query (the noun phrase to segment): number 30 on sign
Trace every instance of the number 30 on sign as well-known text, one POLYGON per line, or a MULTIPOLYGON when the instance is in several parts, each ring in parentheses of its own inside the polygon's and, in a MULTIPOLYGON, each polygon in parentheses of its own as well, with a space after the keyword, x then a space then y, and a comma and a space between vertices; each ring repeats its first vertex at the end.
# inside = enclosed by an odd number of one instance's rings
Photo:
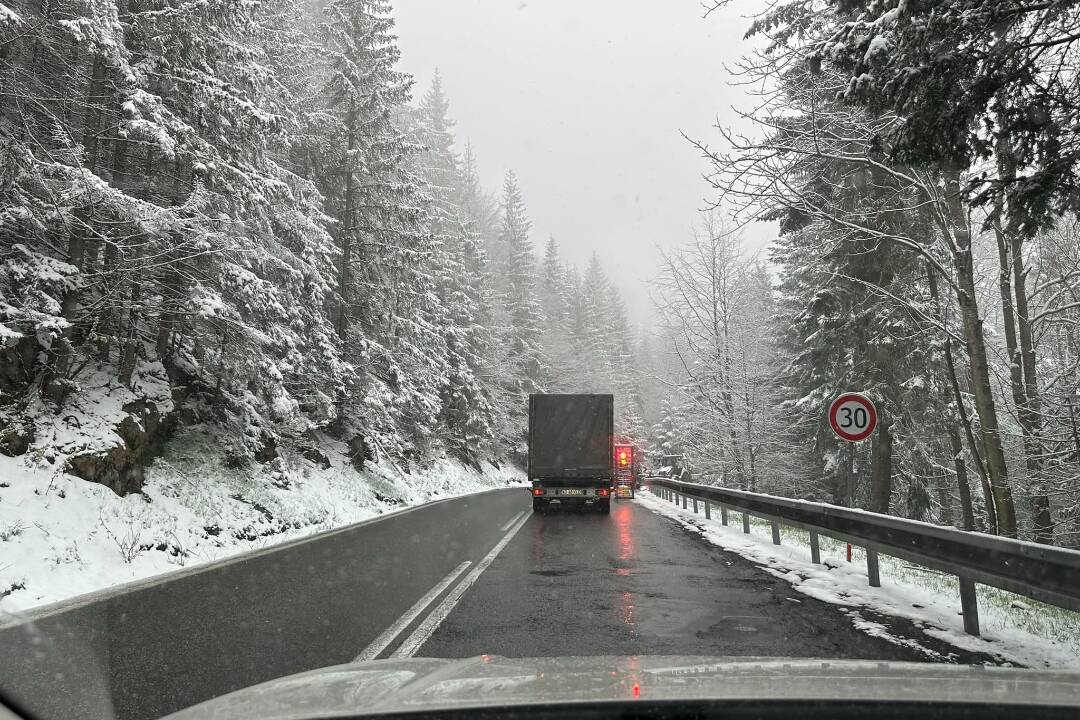
POLYGON ((857 442, 865 439, 871 435, 877 426, 877 413, 874 405, 866 396, 856 393, 845 393, 835 399, 830 405, 828 415, 830 424, 835 433, 842 439, 849 442, 857 442))

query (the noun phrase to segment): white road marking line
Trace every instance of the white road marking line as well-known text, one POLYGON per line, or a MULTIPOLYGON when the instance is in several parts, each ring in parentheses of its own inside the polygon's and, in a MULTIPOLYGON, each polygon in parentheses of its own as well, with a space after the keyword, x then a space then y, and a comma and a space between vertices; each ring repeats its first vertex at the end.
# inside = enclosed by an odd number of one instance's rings
POLYGON ((505 524, 500 528, 500 531, 505 532, 520 518, 524 511, 522 511, 513 517, 505 524))
POLYGON ((373 660, 410 624, 463 572, 471 565, 471 561, 464 561, 441 581, 430 590, 393 624, 381 634, 352 661, 359 662, 373 660))
POLYGON ((478 578, 526 522, 530 519, 531 515, 523 513, 524 515, 492 549, 421 623, 405 641, 391 654, 390 658, 411 658, 429 638, 450 613, 468 589, 478 578))

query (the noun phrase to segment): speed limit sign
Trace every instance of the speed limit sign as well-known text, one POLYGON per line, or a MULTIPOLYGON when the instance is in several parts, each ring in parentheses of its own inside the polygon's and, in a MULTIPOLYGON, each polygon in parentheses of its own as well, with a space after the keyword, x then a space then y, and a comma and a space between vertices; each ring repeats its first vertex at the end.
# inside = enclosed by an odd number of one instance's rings
POLYGON ((836 398, 830 405, 828 415, 830 424, 835 433, 842 439, 849 442, 857 442, 865 439, 872 434, 877 424, 877 413, 874 405, 866 396, 856 393, 845 393, 836 398))

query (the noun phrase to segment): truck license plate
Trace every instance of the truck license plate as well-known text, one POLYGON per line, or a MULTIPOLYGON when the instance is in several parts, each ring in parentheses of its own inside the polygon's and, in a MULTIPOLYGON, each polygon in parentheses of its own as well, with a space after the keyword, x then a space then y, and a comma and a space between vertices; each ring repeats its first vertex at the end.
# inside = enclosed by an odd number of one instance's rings
POLYGON ((584 491, 580 489, 562 489, 559 494, 561 495, 576 496, 584 495, 584 491))

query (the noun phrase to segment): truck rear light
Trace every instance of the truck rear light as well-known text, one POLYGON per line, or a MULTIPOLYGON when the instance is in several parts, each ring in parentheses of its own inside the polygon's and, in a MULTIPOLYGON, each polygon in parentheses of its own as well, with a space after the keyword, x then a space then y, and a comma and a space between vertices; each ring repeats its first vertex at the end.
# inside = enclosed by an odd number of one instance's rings
POLYGON ((610 492, 608 488, 600 488, 598 491, 598 496, 602 497, 606 497, 608 496, 610 492))
POLYGON ((543 488, 533 488, 532 493, 535 496, 540 496, 544 495, 545 491, 543 488))

